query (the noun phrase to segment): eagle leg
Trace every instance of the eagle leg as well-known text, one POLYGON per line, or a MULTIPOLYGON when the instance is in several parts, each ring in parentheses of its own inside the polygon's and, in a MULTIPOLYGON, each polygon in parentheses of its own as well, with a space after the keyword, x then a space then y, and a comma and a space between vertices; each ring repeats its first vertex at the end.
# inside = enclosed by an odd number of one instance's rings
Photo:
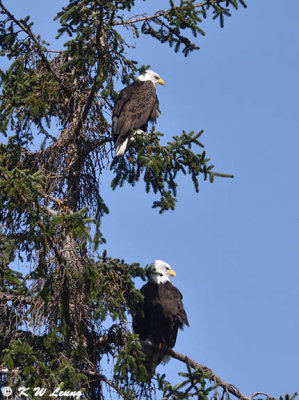
POLYGON ((135 129, 137 130, 133 130, 129 138, 130 142, 132 142, 137 135, 145 135, 146 133, 141 129, 135 129))

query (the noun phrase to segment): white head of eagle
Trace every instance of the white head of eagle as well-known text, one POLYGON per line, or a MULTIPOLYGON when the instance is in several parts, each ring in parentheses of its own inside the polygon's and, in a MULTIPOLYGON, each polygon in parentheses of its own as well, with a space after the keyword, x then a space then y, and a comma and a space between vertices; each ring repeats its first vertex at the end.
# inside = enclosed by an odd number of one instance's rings
POLYGON ((158 284, 168 282, 170 282, 169 276, 177 277, 176 276, 176 272, 171 268, 169 264, 161 260, 156 260, 152 263, 151 270, 149 277, 149 281, 154 282, 158 284))
POLYGON ((138 134, 144 134, 147 129, 147 125, 149 121, 154 122, 161 114, 159 107, 159 102, 156 93, 156 89, 157 84, 164 85, 164 81, 156 72, 147 69, 144 73, 137 77, 137 80, 120 91, 119 96, 115 104, 112 115, 112 136, 115 144, 116 154, 118 156, 122 155, 125 151, 129 142, 133 141, 135 136, 138 134))
MULTIPOLYGON (((169 276, 177 277, 175 271, 166 262, 159 260, 155 260, 151 266, 148 281, 140 290, 143 296, 142 311, 142 315, 136 315, 133 319, 133 331, 139 335, 140 340, 150 342, 155 345, 160 346, 165 346, 171 348, 175 346, 178 330, 189 324, 185 310, 182 301, 183 296, 180 292, 170 281, 169 276)), ((163 360, 164 356, 162 352, 146 351, 146 360, 145 364, 147 368, 149 377, 153 376, 156 366, 163 360)))

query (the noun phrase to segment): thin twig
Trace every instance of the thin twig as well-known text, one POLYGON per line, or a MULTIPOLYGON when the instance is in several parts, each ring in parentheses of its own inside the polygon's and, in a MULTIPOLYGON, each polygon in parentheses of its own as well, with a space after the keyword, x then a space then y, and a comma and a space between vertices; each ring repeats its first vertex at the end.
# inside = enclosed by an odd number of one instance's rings
POLYGON ((210 171, 206 171, 210 174, 212 173, 215 176, 229 178, 234 178, 234 175, 230 174, 227 174, 210 171))
POLYGON ((15 374, 20 372, 20 370, 18 368, 10 370, 7 368, 0 368, 0 374, 7 375, 5 374, 13 373, 15 374))
POLYGON ((268 394, 264 392, 257 392, 253 393, 250 397, 252 399, 254 399, 255 396, 260 395, 265 396, 267 400, 268 399, 273 399, 273 400, 275 399, 268 394))

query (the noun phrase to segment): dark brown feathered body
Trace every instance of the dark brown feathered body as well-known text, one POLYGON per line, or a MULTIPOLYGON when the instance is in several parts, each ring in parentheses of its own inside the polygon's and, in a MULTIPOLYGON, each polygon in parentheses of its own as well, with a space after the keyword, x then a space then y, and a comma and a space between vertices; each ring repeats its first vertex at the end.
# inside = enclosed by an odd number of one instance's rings
MULTIPOLYGON (((141 292, 144 296, 143 303, 143 315, 136 316, 133 321, 133 326, 134 332, 139 334, 140 340, 150 340, 153 344, 166 346, 172 348, 175 346, 177 337, 178 329, 183 329, 183 325, 189 325, 186 313, 182 301, 182 295, 179 290, 168 281, 160 284, 153 282, 149 282, 142 287, 141 292)), ((147 357, 145 364, 148 370, 149 378, 153 376, 156 366, 163 360, 164 356, 162 353, 158 353, 151 350, 145 350, 147 357)))
POLYGON ((155 121, 161 113, 159 109, 159 102, 156 93, 155 87, 152 81, 148 80, 144 81, 136 81, 120 91, 118 99, 114 107, 112 117, 112 133, 117 153, 124 141, 127 141, 128 137, 134 130, 139 129, 146 131, 148 121, 155 121))
POLYGON ((184 324, 189 326, 187 316, 182 303, 182 295, 179 290, 168 281, 167 282, 158 284, 153 282, 149 282, 142 287, 141 292, 144 296, 143 305, 143 311, 144 315, 136 317, 133 322, 133 327, 135 332, 138 333, 141 340, 146 340, 148 339, 158 345, 162 343, 164 345, 171 348, 175 346, 178 330, 183 328, 184 324))

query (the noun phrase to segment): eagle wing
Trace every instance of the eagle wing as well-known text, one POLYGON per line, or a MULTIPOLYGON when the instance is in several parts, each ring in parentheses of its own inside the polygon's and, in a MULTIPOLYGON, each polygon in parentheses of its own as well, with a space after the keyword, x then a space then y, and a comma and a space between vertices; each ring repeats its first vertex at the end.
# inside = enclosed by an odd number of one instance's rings
POLYGON ((113 110, 112 119, 112 132, 115 143, 120 139, 121 140, 133 130, 142 128, 150 120, 155 120, 160 115, 159 104, 154 85, 151 81, 143 81, 145 82, 136 81, 120 91, 118 99, 113 110))
POLYGON ((142 287, 141 291, 144 297, 143 306, 144 315, 135 317, 135 320, 133 324, 134 331, 139 334, 141 340, 149 339, 158 344, 162 343, 172 348, 175 344, 178 330, 183 328, 184 324, 189 326, 187 316, 182 301, 182 295, 178 289, 169 282, 162 284, 148 283, 142 287))
POLYGON ((152 321, 156 319, 156 310, 152 306, 154 299, 156 299, 158 295, 157 290, 157 286, 151 283, 147 283, 141 288, 141 292, 144 297, 142 306, 143 310, 143 313, 138 314, 134 316, 133 323, 133 328, 135 333, 138 333, 141 340, 152 339, 151 334, 153 327, 152 321))
POLYGON ((176 324, 177 322, 179 328, 182 329, 184 325, 189 326, 189 324, 185 309, 184 308, 183 303, 182 301, 183 297, 181 293, 177 288, 172 285, 171 289, 173 298, 175 299, 176 309, 174 310, 173 311, 176 317, 176 324))

